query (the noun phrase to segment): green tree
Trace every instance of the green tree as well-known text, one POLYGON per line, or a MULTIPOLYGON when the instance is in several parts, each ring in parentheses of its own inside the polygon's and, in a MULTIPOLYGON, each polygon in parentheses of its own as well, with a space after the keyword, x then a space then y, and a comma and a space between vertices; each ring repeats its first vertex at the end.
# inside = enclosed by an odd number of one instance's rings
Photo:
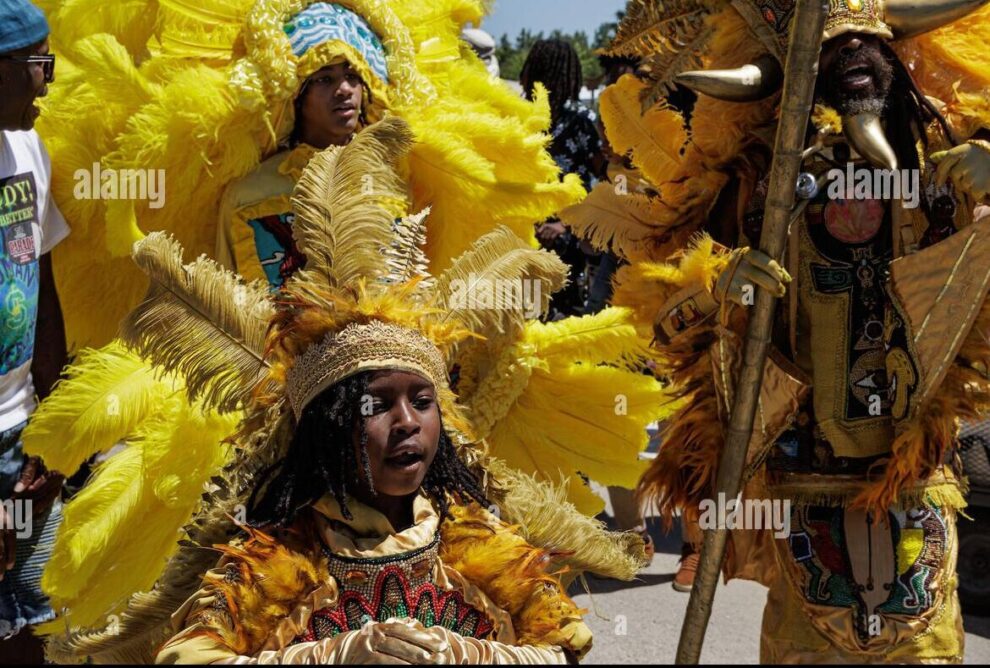
MULTIPOLYGON (((569 35, 559 30, 552 31, 547 38, 562 39, 572 44, 577 52, 582 64, 582 70, 586 84, 593 88, 600 82, 603 72, 594 51, 608 45, 616 34, 618 23, 624 15, 622 11, 616 13, 616 21, 604 23, 597 28, 592 39, 583 30, 569 35)), ((545 37, 543 32, 534 33, 524 27, 513 41, 505 33, 500 37, 496 51, 500 64, 502 77, 511 80, 518 80, 524 63, 534 43, 545 37)))

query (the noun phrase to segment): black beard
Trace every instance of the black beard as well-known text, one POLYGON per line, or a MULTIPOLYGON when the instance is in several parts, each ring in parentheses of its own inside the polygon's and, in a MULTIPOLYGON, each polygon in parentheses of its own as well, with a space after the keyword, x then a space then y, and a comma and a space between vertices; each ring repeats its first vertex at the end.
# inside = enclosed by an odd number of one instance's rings
POLYGON ((848 116, 869 112, 882 116, 887 106, 894 78, 894 68, 877 47, 865 46, 855 52, 838 56, 824 77, 821 97, 841 115, 848 116), (842 79, 850 64, 857 62, 866 65, 870 70, 873 80, 872 85, 860 90, 845 90, 842 84, 842 79))

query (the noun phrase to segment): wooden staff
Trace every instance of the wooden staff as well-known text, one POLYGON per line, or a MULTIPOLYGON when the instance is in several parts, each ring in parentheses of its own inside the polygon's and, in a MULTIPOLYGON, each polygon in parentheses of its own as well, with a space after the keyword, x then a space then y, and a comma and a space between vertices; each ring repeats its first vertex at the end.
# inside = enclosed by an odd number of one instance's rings
MULTIPOLYGON (((780 118, 776 135, 760 245, 760 250, 771 258, 780 259, 785 247, 805 141, 812 106, 828 2, 821 0, 797 0, 791 30, 785 69, 780 118)), ((758 288, 746 335, 743 363, 724 447, 719 464, 715 494, 725 494, 724 499, 736 499, 739 493, 760 392, 777 299, 768 291, 758 288)), ((698 664, 725 552, 728 532, 721 517, 718 528, 705 531, 699 566, 689 600, 676 657, 677 664, 698 664)))

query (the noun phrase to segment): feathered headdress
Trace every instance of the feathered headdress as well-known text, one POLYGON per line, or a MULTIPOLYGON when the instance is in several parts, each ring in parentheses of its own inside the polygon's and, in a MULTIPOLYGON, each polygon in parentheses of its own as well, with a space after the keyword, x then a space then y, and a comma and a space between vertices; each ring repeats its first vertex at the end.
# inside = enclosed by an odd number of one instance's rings
MULTIPOLYGON (((632 0, 613 43, 603 52, 611 55, 642 58, 639 76, 626 75, 601 95, 601 115, 613 150, 628 157, 641 176, 652 186, 648 192, 617 192, 614 184, 599 184, 586 201, 562 212, 561 220, 603 248, 611 248, 634 262, 664 262, 701 229, 721 191, 732 177, 750 183, 767 168, 779 101, 782 59, 793 11, 794 0, 632 0), (678 83, 700 92, 689 115, 666 103, 666 97, 678 83)), ((978 9, 983 0, 942 0, 923 4, 897 0, 831 0, 826 39, 855 29, 893 38, 892 44, 923 92, 946 103, 944 114, 961 140, 990 125, 990 105, 985 91, 990 87, 990 56, 984 45, 990 37, 990 8, 978 9)), ((636 284, 632 268, 624 269, 627 294, 659 294, 645 285, 636 284)))
POLYGON ((293 126, 294 101, 305 78, 320 66, 346 59, 361 74, 370 92, 369 119, 372 123, 388 111, 407 120, 416 139, 402 166, 415 211, 432 208, 426 251, 436 271, 445 268, 481 235, 504 225, 525 240, 532 240, 532 226, 578 200, 585 194, 577 176, 560 179, 558 168, 545 150, 551 111, 544 95, 533 102, 522 100, 504 83, 491 78, 471 49, 458 38, 463 24, 480 22, 487 8, 485 0, 339 0, 333 3, 296 0, 135 0, 124 3, 40 0, 53 26, 53 47, 60 55, 59 83, 50 90, 38 128, 53 158, 53 195, 75 232, 55 250, 54 269, 66 321, 67 339, 73 349, 107 344, 114 336, 116 325, 139 301, 149 283, 129 259, 132 244, 151 231, 168 231, 189 253, 215 255, 220 201, 226 187, 275 153, 293 126), (101 188, 132 171, 163 176, 157 200, 104 198, 101 188))
MULTIPOLYGON (((125 534, 124 521, 143 515, 140 507, 117 509, 117 521, 87 528, 102 550, 77 540, 67 555, 57 546, 58 570, 46 572, 45 587, 55 606, 67 608, 66 624, 82 628, 101 628, 108 614, 117 615, 115 630, 52 639, 54 655, 143 656, 161 637, 167 617, 197 588, 203 571, 212 565, 216 554, 201 547, 226 542, 238 531, 234 519, 261 475, 284 456, 300 411, 323 389, 360 370, 403 368, 433 380, 446 426, 466 463, 479 473, 506 520, 517 523, 534 545, 553 545, 571 568, 631 578, 638 567, 640 545, 628 535, 610 535, 547 484, 578 471, 605 484, 633 485, 641 470, 636 455, 645 445, 645 425, 664 414, 661 386, 626 364, 644 352, 624 309, 547 325, 533 321, 564 282, 567 268, 552 254, 534 249, 503 227, 483 236, 447 269, 432 276, 421 248, 429 212, 395 220, 405 195, 396 171, 413 140, 408 124, 391 117, 366 129, 348 145, 321 152, 307 166, 294 194, 294 235, 308 262, 277 294, 258 283, 246 284, 205 257, 184 265, 180 243, 160 232, 137 242, 133 256, 152 281, 147 297, 126 319, 122 335, 138 354, 151 360, 195 406, 218 419, 232 411, 244 417, 230 441, 236 453, 210 482, 211 492, 184 528, 159 521, 163 546, 183 537, 177 552, 147 546, 125 534), (163 574, 153 567, 117 582, 110 576, 122 560, 137 564, 136 550, 152 565, 169 558, 163 574), (100 581, 79 582, 70 568, 76 559, 87 560, 86 572, 109 571, 100 581), (448 372, 455 363, 462 370, 457 398, 447 384, 448 372), (372 174, 373 192, 345 185, 362 174, 372 174), (98 589, 97 603, 89 604, 92 589, 98 589)), ((108 389, 78 388, 71 374, 33 424, 28 448, 43 455, 52 467, 87 456, 79 440, 55 443, 43 436, 55 417, 66 414, 58 408, 85 391, 87 400, 99 401, 108 389)), ((192 514, 195 497, 174 497, 175 512, 192 514)), ((106 366, 137 369, 120 350, 106 366)), ((179 447, 168 454, 181 471, 184 455, 179 447)), ((97 489, 107 488, 105 470, 93 482, 97 489)), ((158 491, 157 479, 137 486, 158 491)), ((194 476, 183 480, 185 490, 198 481, 194 476)), ((586 497, 570 498, 587 509, 586 497)), ((62 620, 46 629, 56 633, 62 620)))

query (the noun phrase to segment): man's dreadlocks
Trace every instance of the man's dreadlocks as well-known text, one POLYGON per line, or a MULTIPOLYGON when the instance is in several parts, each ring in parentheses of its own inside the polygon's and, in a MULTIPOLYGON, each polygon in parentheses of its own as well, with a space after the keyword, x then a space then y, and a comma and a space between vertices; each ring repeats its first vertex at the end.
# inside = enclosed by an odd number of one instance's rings
POLYGON ((527 98, 532 100, 536 81, 542 83, 548 90, 552 117, 555 123, 565 104, 570 101, 579 99, 583 81, 582 67, 578 54, 571 44, 560 39, 538 40, 533 46, 523 66, 520 76, 527 98))
MULTIPOLYGON (((347 493, 359 485, 361 476, 370 491, 375 491, 367 449, 368 436, 360 410, 361 401, 366 395, 371 372, 364 372, 343 380, 326 390, 306 407, 300 419, 285 458, 267 472, 253 492, 249 502, 250 524, 257 527, 290 525, 300 509, 311 504, 328 492, 339 502, 344 518, 352 518, 346 503, 347 493), (360 426, 360 462, 356 460, 351 438, 356 424, 360 426)), ((438 450, 421 487, 439 505, 441 517, 448 513, 448 494, 458 494, 487 506, 488 502, 478 480, 457 455, 454 445, 441 424, 438 450)))

